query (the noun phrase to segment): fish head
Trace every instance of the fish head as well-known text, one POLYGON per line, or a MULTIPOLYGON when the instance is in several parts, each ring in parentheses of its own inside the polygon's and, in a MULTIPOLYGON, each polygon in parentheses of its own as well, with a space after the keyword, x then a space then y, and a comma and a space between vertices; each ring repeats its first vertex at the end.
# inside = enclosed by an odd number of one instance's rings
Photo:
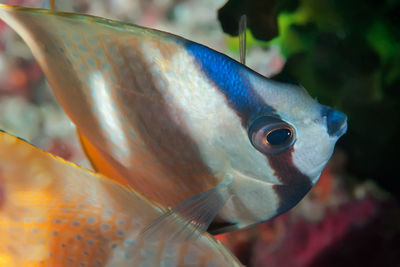
POLYGON ((236 225, 223 227, 211 232, 218 233, 236 229, 241 229, 275 217, 289 210, 301 200, 318 180, 323 169, 332 155, 336 142, 347 131, 347 116, 341 112, 320 104, 308 94, 306 90, 300 86, 272 81, 253 73, 246 76, 253 91, 261 103, 263 107, 253 108, 254 112, 247 116, 244 129, 247 130, 247 140, 242 139, 243 143, 248 142, 248 148, 240 159, 236 159, 232 167, 238 182, 234 189, 236 197, 228 204, 222 217, 226 216, 230 222, 237 221, 236 225))
POLYGON ((256 114, 248 123, 248 133, 250 141, 256 150, 266 156, 270 165, 273 169, 275 177, 285 185, 300 182, 293 173, 307 177, 312 186, 317 182, 321 172, 333 153, 336 142, 347 131, 347 116, 341 112, 320 104, 308 94, 302 86, 271 81, 262 81, 263 77, 256 77, 259 79, 254 87, 260 97, 268 107, 269 111, 256 114))
POLYGON ((232 198, 227 203, 219 215, 222 223, 234 223, 233 227, 216 225, 217 230, 211 233, 219 233, 252 225, 272 218, 290 209, 300 201, 316 182, 333 152, 336 141, 347 131, 347 117, 342 113, 320 104, 308 94, 306 90, 300 86, 273 81, 255 72, 243 65, 223 55, 196 44, 191 44, 187 47, 204 75, 203 80, 209 80, 210 93, 203 89, 203 95, 191 102, 195 103, 203 101, 201 113, 215 103, 214 112, 208 112, 205 121, 194 120, 190 125, 199 125, 193 135, 209 167, 225 177, 230 176, 234 178, 231 188, 232 198))
POLYGON ((342 113, 320 104, 308 94, 306 90, 301 86, 274 81, 265 77, 224 55, 197 44, 189 43, 186 48, 194 58, 204 76, 201 80, 209 80, 208 84, 213 90, 200 89, 202 93, 201 97, 192 100, 189 112, 194 113, 207 113, 207 116, 198 117, 189 124, 201 125, 194 133, 204 138, 203 145, 195 135, 196 141, 202 149, 206 147, 217 147, 210 154, 214 154, 208 165, 213 166, 213 162, 218 162, 218 158, 222 158, 227 162, 226 175, 232 169, 248 177, 278 185, 289 185, 301 182, 296 176, 303 176, 303 183, 307 177, 307 182, 312 185, 316 182, 322 170, 332 154, 336 142, 345 132, 347 128, 347 117, 342 113), (201 117, 203 121, 196 119, 201 117))

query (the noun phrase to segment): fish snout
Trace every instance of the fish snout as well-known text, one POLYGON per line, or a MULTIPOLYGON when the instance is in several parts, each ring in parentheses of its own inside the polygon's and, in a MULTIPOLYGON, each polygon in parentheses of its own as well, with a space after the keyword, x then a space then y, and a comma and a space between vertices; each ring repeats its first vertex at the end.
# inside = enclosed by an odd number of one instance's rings
POLYGON ((347 131, 347 116, 343 113, 339 111, 326 106, 322 106, 322 112, 321 112, 323 117, 326 118, 326 124, 328 133, 330 136, 339 138, 340 137, 347 131))

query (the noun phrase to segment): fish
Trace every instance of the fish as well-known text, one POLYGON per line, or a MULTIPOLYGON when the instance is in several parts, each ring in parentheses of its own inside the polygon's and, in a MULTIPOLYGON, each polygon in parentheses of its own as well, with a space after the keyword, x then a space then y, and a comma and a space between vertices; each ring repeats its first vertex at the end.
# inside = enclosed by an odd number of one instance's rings
POLYGON ((43 70, 58 101, 77 128, 83 146, 95 170, 125 185, 130 186, 151 200, 168 207, 168 211, 144 228, 142 235, 150 240, 185 240, 196 239, 198 234, 206 231, 217 234, 246 228, 271 219, 291 209, 301 200, 318 180, 323 169, 332 155, 336 142, 347 131, 347 117, 344 113, 318 103, 302 86, 283 83, 269 79, 231 58, 206 46, 166 32, 89 15, 0 5, 0 17, 24 39, 43 70), (175 225, 177 218, 185 218, 194 227, 184 227, 176 232, 162 230, 167 224, 175 225))
POLYGON ((243 266, 224 245, 206 233, 195 241, 183 242, 147 242, 139 237, 140 229, 163 213, 164 208, 153 203, 138 193, 108 178, 66 161, 41 150, 21 139, 0 131, 0 266, 139 266, 243 266))

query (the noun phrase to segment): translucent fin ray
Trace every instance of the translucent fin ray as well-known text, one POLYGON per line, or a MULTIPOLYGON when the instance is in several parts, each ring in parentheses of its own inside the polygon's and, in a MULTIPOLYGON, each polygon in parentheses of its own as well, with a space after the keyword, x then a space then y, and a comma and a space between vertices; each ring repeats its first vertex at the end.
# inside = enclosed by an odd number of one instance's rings
POLYGON ((195 240, 206 231, 209 226, 230 197, 228 190, 230 182, 223 182, 216 187, 201 193, 192 197, 165 213, 143 229, 140 234, 142 238, 153 242, 163 240, 169 240, 173 242, 178 242, 195 240), (170 225, 175 225, 179 222, 183 227, 175 230, 171 229, 170 225))

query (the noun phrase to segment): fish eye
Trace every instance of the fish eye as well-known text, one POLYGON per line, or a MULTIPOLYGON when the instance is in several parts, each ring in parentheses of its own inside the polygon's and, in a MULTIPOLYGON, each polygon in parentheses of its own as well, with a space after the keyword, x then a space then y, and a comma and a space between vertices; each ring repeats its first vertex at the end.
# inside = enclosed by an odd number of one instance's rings
POLYGON ((283 144, 287 142, 287 140, 291 137, 292 133, 293 132, 289 129, 285 128, 277 128, 279 129, 274 129, 267 133, 266 136, 267 141, 270 145, 274 146, 278 146, 283 144))
POLYGON ((282 151, 290 147, 294 144, 295 140, 295 132, 293 126, 282 120, 278 118, 271 116, 264 116, 255 120, 252 124, 249 129, 249 137, 251 142, 256 149, 265 154, 274 154, 282 151))

